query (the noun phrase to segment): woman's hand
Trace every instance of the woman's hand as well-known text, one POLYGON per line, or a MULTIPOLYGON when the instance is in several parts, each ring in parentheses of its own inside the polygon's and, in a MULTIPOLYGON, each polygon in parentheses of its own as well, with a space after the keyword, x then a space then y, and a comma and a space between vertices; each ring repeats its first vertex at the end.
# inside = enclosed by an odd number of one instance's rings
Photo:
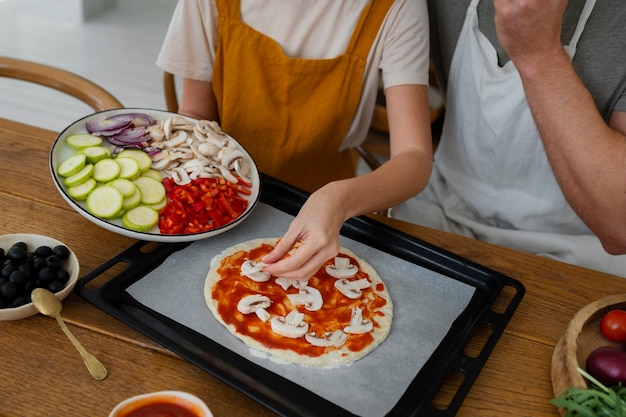
POLYGON ((269 272, 274 276, 302 280, 306 280, 313 275, 326 260, 335 256, 339 251, 339 233, 345 218, 344 209, 340 206, 345 199, 340 195, 338 183, 331 183, 312 194, 302 207, 299 213, 272 252, 264 257, 263 262, 271 265, 264 267, 264 272, 269 272), (289 251, 291 256, 284 258, 289 251))

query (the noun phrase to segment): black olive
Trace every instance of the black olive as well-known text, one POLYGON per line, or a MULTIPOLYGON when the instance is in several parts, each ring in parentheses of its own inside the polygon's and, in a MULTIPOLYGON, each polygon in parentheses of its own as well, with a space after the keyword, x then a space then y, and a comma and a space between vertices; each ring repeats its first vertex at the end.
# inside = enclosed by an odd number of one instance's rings
POLYGON ((58 257, 54 255, 52 255, 45 258, 46 266, 47 266, 54 269, 58 269, 63 265, 63 261, 58 257))
POLYGON ((56 276, 58 281, 59 281, 65 284, 66 283, 69 281, 69 274, 67 270, 63 269, 59 269, 58 271, 57 269, 57 274, 56 276))
POLYGON ((56 279, 56 273, 54 269, 49 267, 43 267, 39 272, 37 276, 39 281, 44 285, 46 285, 56 279))
POLYGON ((30 302, 30 301, 27 297, 23 296, 19 296, 15 298, 11 304, 11 307, 15 308, 26 304, 30 302))
POLYGON ((21 262, 26 259, 26 257, 27 251, 22 248, 21 246, 17 246, 17 245, 18 244, 14 245, 8 250, 7 254, 7 258, 10 259, 15 262, 21 262))
POLYGON ((12 247, 18 247, 24 250, 24 251, 28 251, 28 245, 24 242, 17 242, 13 244, 12 247))
POLYGON ((17 296, 18 292, 18 290, 16 286, 11 282, 7 282, 1 287, 0 288, 0 293, 5 299, 6 300, 12 300, 17 296))
POLYGON ((64 288, 65 284, 57 280, 55 280, 48 284, 47 289, 52 292, 55 293, 60 291, 64 288))
POLYGON ((39 256, 37 257, 45 258, 53 254, 52 249, 48 246, 43 245, 45 246, 40 246, 34 251, 34 255, 39 256))
POLYGON ((0 277, 3 277, 8 278, 17 268, 12 264, 7 264, 9 265, 5 265, 0 272, 0 277))
POLYGON ((22 271, 18 269, 18 270, 13 271, 13 272, 9 277, 9 281, 13 283, 18 287, 23 287, 28 280, 28 278, 26 274, 22 271))
POLYGON ((46 265, 45 259, 40 257, 34 257, 32 260, 31 264, 32 266, 35 270, 39 270, 46 265))
POLYGON ((64 260, 68 258, 70 253, 69 249, 66 246, 62 245, 57 245, 59 246, 55 246, 52 250, 52 253, 61 259, 64 260))
POLYGON ((36 277, 36 271, 32 264, 30 263, 26 263, 18 266, 18 270, 23 272, 27 277, 28 280, 34 280, 36 277))

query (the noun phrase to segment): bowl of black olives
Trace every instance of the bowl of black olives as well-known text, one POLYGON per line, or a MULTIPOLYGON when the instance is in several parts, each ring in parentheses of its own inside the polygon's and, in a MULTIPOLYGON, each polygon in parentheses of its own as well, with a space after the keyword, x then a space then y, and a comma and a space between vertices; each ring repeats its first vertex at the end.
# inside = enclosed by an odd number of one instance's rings
POLYGON ((0 321, 15 320, 25 318, 38 313, 31 301, 31 291, 36 288, 44 288, 52 292, 60 301, 68 296, 76 284, 79 273, 79 263, 75 254, 63 243, 50 237, 34 234, 10 234, 0 236, 0 321))

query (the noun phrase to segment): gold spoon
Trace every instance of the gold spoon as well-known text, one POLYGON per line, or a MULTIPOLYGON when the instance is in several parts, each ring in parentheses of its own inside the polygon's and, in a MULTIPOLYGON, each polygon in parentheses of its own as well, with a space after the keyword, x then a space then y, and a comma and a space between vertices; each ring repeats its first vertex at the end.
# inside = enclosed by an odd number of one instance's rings
POLYGON ((80 353, 87 368, 92 376, 97 380, 103 380, 107 375, 107 370, 98 359, 86 351, 82 344, 78 341, 66 326, 61 316, 62 304, 50 291, 42 288, 37 288, 32 291, 31 297, 33 304, 39 312, 47 316, 55 318, 64 332, 76 348, 80 353))

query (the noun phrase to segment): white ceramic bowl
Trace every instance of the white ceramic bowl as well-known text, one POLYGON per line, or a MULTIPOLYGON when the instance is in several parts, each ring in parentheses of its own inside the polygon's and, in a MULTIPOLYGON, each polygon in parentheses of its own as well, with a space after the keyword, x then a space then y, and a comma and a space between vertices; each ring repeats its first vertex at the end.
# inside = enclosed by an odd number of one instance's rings
MULTIPOLYGON (((180 391, 160 391, 151 393, 134 396, 127 399, 118 404, 110 413, 108 417, 132 417, 134 412, 142 408, 159 404, 177 405, 187 410, 195 417, 214 417, 207 405, 200 399, 192 394, 180 391)), ((171 413, 171 415, 179 415, 177 414, 171 413)))
MULTIPOLYGON (((41 235, 33 234, 9 234, 0 236, 0 247, 6 251, 14 244, 18 242, 25 242, 28 246, 28 251, 32 252, 37 248, 44 245, 52 248, 58 245, 67 245, 53 238, 41 235)), ((68 258, 65 262, 64 267, 69 273, 69 280, 63 289, 54 295, 60 300, 68 296, 76 284, 79 274, 79 263, 77 258, 73 251, 68 247, 70 253, 68 258)), ((16 320, 32 316, 38 313, 32 302, 15 308, 0 308, 0 321, 16 320)))

